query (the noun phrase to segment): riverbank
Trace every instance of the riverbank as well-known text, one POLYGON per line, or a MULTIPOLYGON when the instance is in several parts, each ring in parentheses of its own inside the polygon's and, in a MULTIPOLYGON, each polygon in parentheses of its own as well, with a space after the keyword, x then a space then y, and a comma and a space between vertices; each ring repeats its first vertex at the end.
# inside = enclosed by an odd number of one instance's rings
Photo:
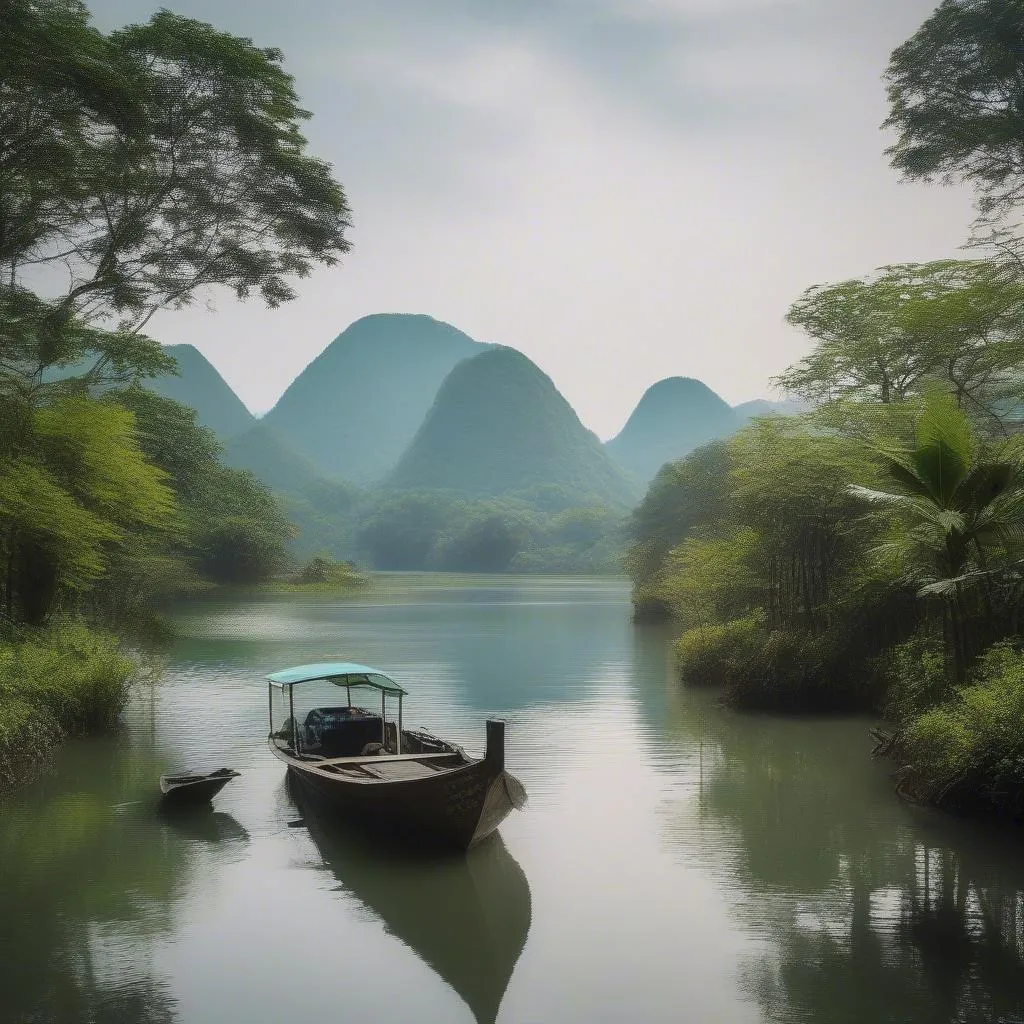
POLYGON ((895 727, 875 748, 874 755, 890 759, 896 792, 911 801, 962 814, 1019 822, 1024 819, 1024 638, 1015 637, 997 643, 981 654, 960 685, 948 685, 940 639, 921 633, 880 653, 852 654, 849 647, 828 637, 766 631, 754 616, 683 632, 673 643, 677 676, 683 686, 719 690, 722 704, 738 712, 751 711, 788 714, 853 713, 878 715, 895 727))
POLYGON ((138 664, 125 654, 116 638, 80 623, 63 623, 44 630, 23 630, 0 640, 0 794, 33 778, 53 754, 58 745, 69 737, 107 731, 115 727, 127 702, 131 680, 137 674, 138 664))

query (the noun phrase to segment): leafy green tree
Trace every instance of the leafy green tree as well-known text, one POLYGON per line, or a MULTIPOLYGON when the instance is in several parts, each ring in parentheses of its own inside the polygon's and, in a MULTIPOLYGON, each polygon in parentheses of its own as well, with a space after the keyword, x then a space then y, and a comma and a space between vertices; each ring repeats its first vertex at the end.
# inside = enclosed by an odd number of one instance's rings
MULTIPOLYGON (((328 165, 307 155, 300 123, 309 115, 298 104, 291 77, 281 68, 281 53, 167 11, 105 36, 89 26, 86 8, 73 0, 4 0, 4 41, 0 46, 0 179, 5 200, 0 207, 0 265, 5 288, 20 296, 42 268, 61 268, 67 284, 51 306, 54 322, 117 323, 119 335, 136 335, 159 308, 187 305, 200 287, 224 286, 243 299, 255 292, 273 307, 295 295, 288 279, 307 274, 315 262, 332 264, 347 248, 348 207, 328 165)), ((38 363, 66 362, 71 352, 36 347, 38 363)))
POLYGON ((642 501, 633 511, 629 527, 631 544, 626 557, 626 565, 638 595, 657 592, 659 578, 668 552, 685 540, 695 529, 720 520, 728 504, 730 485, 729 478, 730 458, 728 444, 717 440, 696 450, 680 461, 664 465, 654 479, 642 501))
POLYGON ((357 532, 357 543, 368 555, 372 565, 381 569, 422 569, 428 567, 430 558, 442 536, 463 521, 465 514, 462 502, 448 495, 425 492, 406 492, 397 494, 386 494, 369 510, 357 532))
POLYGON ((930 384, 940 380, 975 417, 1000 420, 1017 405, 1024 365, 1024 284, 1002 266, 984 261, 941 261, 920 265, 913 264, 882 267, 873 277, 810 288, 789 310, 787 321, 805 330, 816 341, 813 351, 775 380, 787 392, 813 403, 847 402, 893 404, 919 397, 930 384))
POLYGON ((893 166, 909 179, 964 181, 974 184, 979 191, 981 225, 994 229, 993 241, 1005 240, 1017 233, 1017 227, 1007 221, 1024 196, 1024 83, 1024 5, 1018 0, 943 0, 915 34, 892 53, 886 76, 891 113, 883 126, 899 133, 896 141, 887 151, 893 166))
POLYGON ((501 572, 507 569, 515 556, 526 547, 531 538, 531 522, 523 515, 497 509, 485 510, 469 517, 464 526, 445 542, 437 557, 443 567, 458 571, 501 572))
POLYGON ((1017 458, 987 454, 974 433, 969 421, 950 396, 938 393, 930 395, 917 424, 915 443, 909 447, 885 442, 875 446, 893 490, 883 490, 852 485, 851 493, 897 515, 900 528, 886 550, 896 553, 921 597, 939 597, 944 603, 944 627, 956 679, 961 681, 972 658, 978 653, 982 640, 992 641, 993 635, 978 636, 978 623, 972 618, 969 598, 978 590, 986 632, 996 628, 1007 609, 996 606, 1007 599, 1014 608, 1020 596, 1015 585, 1015 560, 1024 541, 1024 476, 1017 458), (1008 594, 1003 587, 1006 569, 1013 569, 1014 584, 1008 594))
POLYGON ((90 24, 87 9, 76 0, 2 0, 0 48, 0 476, 6 612, 33 621, 45 620, 64 593, 79 593, 106 574, 110 591, 128 592, 127 582, 176 571, 165 537, 143 538, 144 531, 168 528, 173 503, 161 473, 143 461, 137 440, 166 472, 183 502, 183 545, 217 578, 253 578, 280 564, 287 528, 276 501, 256 480, 218 467, 208 439, 171 407, 123 393, 120 405, 89 399, 102 389, 173 371, 173 362, 142 331, 157 309, 185 306, 199 293, 223 287, 241 299, 257 294, 271 307, 293 298, 292 279, 307 275, 315 263, 332 264, 347 250, 348 206, 327 164, 308 155, 301 127, 309 113, 301 109, 279 52, 162 10, 147 22, 104 35, 90 24), (150 424, 135 438, 128 406, 150 424))
POLYGON ((33 624, 45 622, 62 596, 80 593, 104 574, 110 549, 135 530, 169 530, 174 524, 176 512, 173 496, 159 470, 147 463, 135 441, 133 415, 122 407, 85 398, 68 397, 33 412, 29 427, 31 434, 17 451, 0 457, 0 555, 3 559, 6 616, 33 624))

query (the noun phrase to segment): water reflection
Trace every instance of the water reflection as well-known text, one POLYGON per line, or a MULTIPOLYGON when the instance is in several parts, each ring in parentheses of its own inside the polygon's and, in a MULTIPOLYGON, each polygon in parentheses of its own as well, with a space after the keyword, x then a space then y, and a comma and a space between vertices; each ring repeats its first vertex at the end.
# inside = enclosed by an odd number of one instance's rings
POLYGON ((531 921, 531 896, 526 876, 497 834, 464 855, 445 857, 424 857, 392 844, 378 843, 364 833, 318 815, 316 805, 310 805, 301 790, 289 782, 288 791, 303 817, 304 824, 325 868, 337 879, 340 890, 351 894, 383 921, 387 931, 403 942, 461 997, 479 1024, 493 1024, 514 969, 525 944, 531 921))
POLYGON ((173 1021, 177 1005, 158 966, 157 946, 175 930, 175 905, 199 864, 196 828, 204 846, 228 840, 228 846, 248 843, 246 831, 228 815, 215 814, 212 821, 172 824, 157 815, 155 798, 158 768, 147 755, 116 739, 73 744, 64 753, 60 771, 0 804, 0 957, 3 979, 0 1019, 24 1022, 88 1021, 103 1024, 173 1021))
POLYGON ((239 604, 210 600, 175 620, 180 636, 174 646, 177 671, 192 663, 198 677, 216 671, 251 680, 286 665, 343 657, 389 670, 408 683, 414 695, 437 687, 454 688, 464 711, 511 710, 566 698, 567 690, 588 685, 610 649, 621 650, 628 641, 629 622, 622 598, 629 592, 620 581, 546 581, 509 579, 501 587, 443 576, 433 581, 405 574, 381 582, 371 593, 338 599, 304 600, 271 597, 239 604), (389 625, 386 634, 380 629, 383 612, 389 625))
POLYGON ((229 814, 214 810, 211 803, 195 807, 166 808, 158 806, 157 813, 160 819, 172 830, 189 839, 210 844, 224 844, 225 848, 232 843, 239 851, 248 843, 250 836, 247 830, 229 814))
POLYGON ((663 839, 681 859, 718 875, 738 917, 750 931, 767 940, 768 954, 740 965, 741 986, 769 1021, 1024 1022, 1024 891, 1020 867, 1020 836, 903 805, 894 798, 882 765, 864 767, 870 746, 866 722, 777 719, 736 715, 718 708, 713 695, 684 690, 654 666, 658 656, 642 637, 646 649, 636 657, 645 662, 645 707, 662 706, 661 744, 700 753, 685 782, 665 802, 660 822, 663 839), (671 680, 659 695, 658 678, 671 680))

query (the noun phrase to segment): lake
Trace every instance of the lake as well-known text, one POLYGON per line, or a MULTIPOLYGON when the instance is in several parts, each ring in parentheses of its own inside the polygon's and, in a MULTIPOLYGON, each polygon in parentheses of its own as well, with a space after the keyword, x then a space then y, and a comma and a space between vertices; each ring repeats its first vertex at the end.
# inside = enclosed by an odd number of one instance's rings
POLYGON ((79 1022, 364 1021, 407 1022, 869 1022, 1024 1021, 1024 858, 1019 835, 908 806, 894 797, 885 764, 871 761, 867 719, 795 719, 739 715, 719 708, 712 693, 685 691, 673 673, 669 629, 631 625, 628 583, 618 580, 387 575, 356 597, 197 601, 176 614, 178 634, 159 679, 138 684, 121 736, 69 744, 54 772, 0 804, 0 1020, 79 1022), (302 812, 266 744, 267 671, 334 657, 380 666, 406 685, 405 719, 482 754, 487 716, 506 718, 507 768, 524 782, 531 802, 506 820, 499 835, 460 858, 417 858, 302 812), (169 820, 155 812, 156 777, 169 768, 222 766, 243 772, 215 800, 215 812, 169 820))

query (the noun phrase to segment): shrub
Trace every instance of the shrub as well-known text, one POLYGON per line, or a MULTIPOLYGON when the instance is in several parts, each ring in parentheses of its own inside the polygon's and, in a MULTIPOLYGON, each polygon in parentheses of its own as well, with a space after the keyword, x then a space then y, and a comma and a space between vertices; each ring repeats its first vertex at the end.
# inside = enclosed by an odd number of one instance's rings
POLYGON ((875 697, 873 679, 849 639, 841 634, 817 634, 796 630, 766 630, 761 610, 749 616, 687 631, 676 643, 676 651, 683 680, 694 685, 723 685, 725 701, 737 708, 752 710, 821 711, 861 709, 871 706, 875 697))
POLYGON ((720 684, 728 685, 749 672, 749 663, 760 654, 764 636, 759 615, 755 614, 746 617, 687 630, 676 642, 675 648, 681 674, 685 682, 700 686, 720 684))
POLYGON ((638 624, 667 622, 673 618, 671 605, 665 596, 649 591, 637 591, 635 588, 632 600, 633 606, 633 621, 638 624))
POLYGON ((123 654, 113 637, 92 631, 83 625, 62 624, 45 631, 27 633, 0 645, 0 788, 15 784, 65 736, 109 729, 115 724, 127 700, 130 681, 135 670, 134 663, 123 654))
POLYGON ((928 709, 940 704, 949 694, 944 653, 941 640, 927 633, 917 633, 907 640, 894 646, 879 659, 878 669, 888 687, 884 708, 886 716, 899 723, 907 722, 928 709))
POLYGON ((0 697, 0 793, 25 780, 39 764, 45 760, 61 738, 61 731, 54 717, 45 710, 15 697, 0 697))
POLYGON ((1024 817, 1024 652, 1007 641, 989 648, 975 668, 971 684, 959 690, 946 704, 921 714, 906 730, 905 743, 911 769, 921 778, 921 794, 936 802, 967 808, 986 808, 1016 818, 1024 817))
POLYGON ((333 587, 346 586, 344 587, 364 585, 369 581, 357 571, 353 563, 346 561, 336 561, 323 556, 316 556, 311 559, 291 577, 291 582, 301 586, 312 586, 321 585, 333 587))

